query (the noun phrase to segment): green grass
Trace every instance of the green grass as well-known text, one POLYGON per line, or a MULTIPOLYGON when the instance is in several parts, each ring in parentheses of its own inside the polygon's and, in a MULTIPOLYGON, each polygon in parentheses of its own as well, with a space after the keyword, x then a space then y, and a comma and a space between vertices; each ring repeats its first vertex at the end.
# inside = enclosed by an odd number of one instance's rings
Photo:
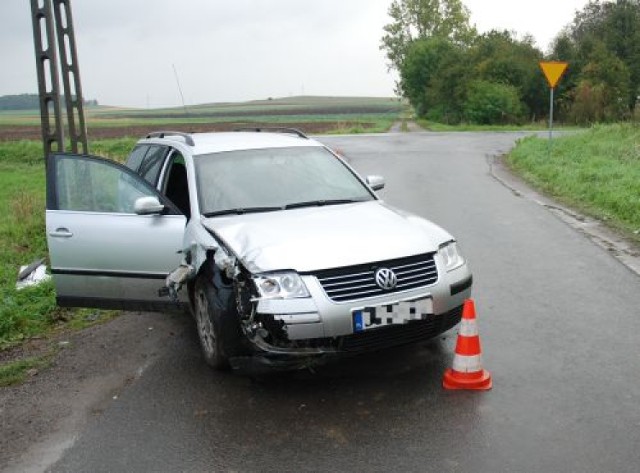
MULTIPOLYGON (((98 317, 88 315, 87 311, 71 311, 58 308, 55 303, 55 291, 51 282, 34 287, 16 291, 15 284, 20 265, 28 265, 35 259, 46 257, 47 252, 44 217, 45 201, 45 183, 43 154, 41 144, 35 140, 14 142, 0 142, 0 212, 3 216, 0 227, 0 348, 9 346, 27 338, 44 333, 63 324, 83 326, 97 319, 103 320, 112 315, 106 312, 98 317)), ((134 139, 99 140, 92 144, 92 152, 121 160, 125 157, 135 141, 134 139)))
MULTIPOLYGON (((416 119, 417 124, 426 130, 437 132, 447 132, 486 131, 540 131, 548 129, 548 123, 531 123, 523 125, 483 125, 464 123, 453 125, 444 124, 422 119, 416 119)), ((554 129, 563 130, 576 130, 581 128, 574 126, 554 125, 554 129)))
POLYGON ((554 138, 550 157, 547 139, 531 137, 521 140, 507 158, 508 164, 526 180, 543 191, 563 202, 599 219, 606 220, 608 224, 622 231, 632 239, 640 242, 640 128, 637 124, 598 125, 585 132, 554 138))
POLYGON ((131 151, 135 144, 140 138, 127 137, 122 138, 92 141, 90 144, 90 154, 106 157, 121 162, 123 162, 131 151))
POLYGON ((391 126, 396 119, 390 118, 389 119, 373 122, 358 122, 356 119, 355 124, 348 122, 338 122, 335 128, 327 132, 327 134, 335 135, 344 134, 380 133, 386 132, 391 126))
POLYGON ((28 375, 30 370, 38 370, 48 367, 51 361, 51 354, 45 356, 28 358, 20 360, 4 363, 0 365, 0 387, 4 387, 16 384, 22 383, 28 375))
POLYGON ((4 217, 0 223, 0 296, 2 303, 0 307, 0 345, 27 337, 40 331, 50 313, 56 308, 52 285, 47 284, 32 289, 17 291, 14 287, 19 266, 28 264, 35 259, 47 256, 46 247, 44 221, 44 169, 40 144, 33 142, 19 142, 10 144, 0 143, 0 212, 4 217))

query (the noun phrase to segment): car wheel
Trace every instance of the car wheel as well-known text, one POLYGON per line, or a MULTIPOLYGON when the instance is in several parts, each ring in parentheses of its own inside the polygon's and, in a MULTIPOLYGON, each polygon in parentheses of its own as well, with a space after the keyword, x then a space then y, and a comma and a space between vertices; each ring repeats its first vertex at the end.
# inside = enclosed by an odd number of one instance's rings
POLYGON ((201 275, 196 281, 194 291, 194 313, 197 327, 198 335, 206 363, 216 369, 223 369, 228 368, 228 360, 223 350, 219 318, 214 309, 214 286, 201 275))

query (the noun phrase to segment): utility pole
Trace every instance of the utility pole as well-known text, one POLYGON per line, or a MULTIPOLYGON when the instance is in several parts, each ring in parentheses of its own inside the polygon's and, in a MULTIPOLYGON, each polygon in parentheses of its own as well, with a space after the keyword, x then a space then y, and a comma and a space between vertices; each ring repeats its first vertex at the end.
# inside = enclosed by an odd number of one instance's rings
POLYGON ((81 145, 82 154, 88 154, 88 144, 84 111, 84 104, 80 76, 70 0, 53 0, 55 22, 59 51, 59 56, 63 81, 65 102, 66 106, 70 140, 72 151, 77 154, 81 145))
POLYGON ((64 137, 62 119, 60 108, 59 79, 55 37, 53 26, 52 6, 49 0, 45 0, 40 7, 39 0, 31 0, 32 17, 35 49, 41 119, 42 136, 45 158, 54 151, 64 152, 64 137))
POLYGON ((31 0, 31 4, 41 117, 42 134, 45 158, 53 152, 65 152, 65 145, 63 120, 61 111, 59 77, 61 72, 62 78, 71 150, 75 153, 89 154, 84 108, 70 0, 31 0))

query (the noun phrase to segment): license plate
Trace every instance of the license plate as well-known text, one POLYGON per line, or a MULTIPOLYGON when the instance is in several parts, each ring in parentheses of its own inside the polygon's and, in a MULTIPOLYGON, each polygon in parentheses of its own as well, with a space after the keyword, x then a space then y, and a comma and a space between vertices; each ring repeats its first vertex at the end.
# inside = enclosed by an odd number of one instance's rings
POLYGON ((433 302, 431 298, 418 299, 420 300, 406 301, 384 305, 354 309, 352 311, 353 329, 355 333, 364 331, 369 329, 396 324, 403 324, 415 320, 422 320, 426 319, 428 315, 433 314, 433 302))

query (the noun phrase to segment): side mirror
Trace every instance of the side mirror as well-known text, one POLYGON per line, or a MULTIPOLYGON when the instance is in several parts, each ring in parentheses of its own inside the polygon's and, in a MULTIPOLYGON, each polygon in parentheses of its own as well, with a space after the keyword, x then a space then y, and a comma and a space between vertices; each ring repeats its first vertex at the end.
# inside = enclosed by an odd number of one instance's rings
POLYGON ((161 204, 157 197, 153 196, 146 196, 136 199, 134 206, 134 210, 136 214, 141 215, 147 215, 158 214, 162 213, 165 207, 163 204, 161 204))
POLYGON ((384 189, 385 185, 385 182, 384 177, 376 175, 371 175, 366 177, 366 182, 374 191, 378 191, 384 189))

